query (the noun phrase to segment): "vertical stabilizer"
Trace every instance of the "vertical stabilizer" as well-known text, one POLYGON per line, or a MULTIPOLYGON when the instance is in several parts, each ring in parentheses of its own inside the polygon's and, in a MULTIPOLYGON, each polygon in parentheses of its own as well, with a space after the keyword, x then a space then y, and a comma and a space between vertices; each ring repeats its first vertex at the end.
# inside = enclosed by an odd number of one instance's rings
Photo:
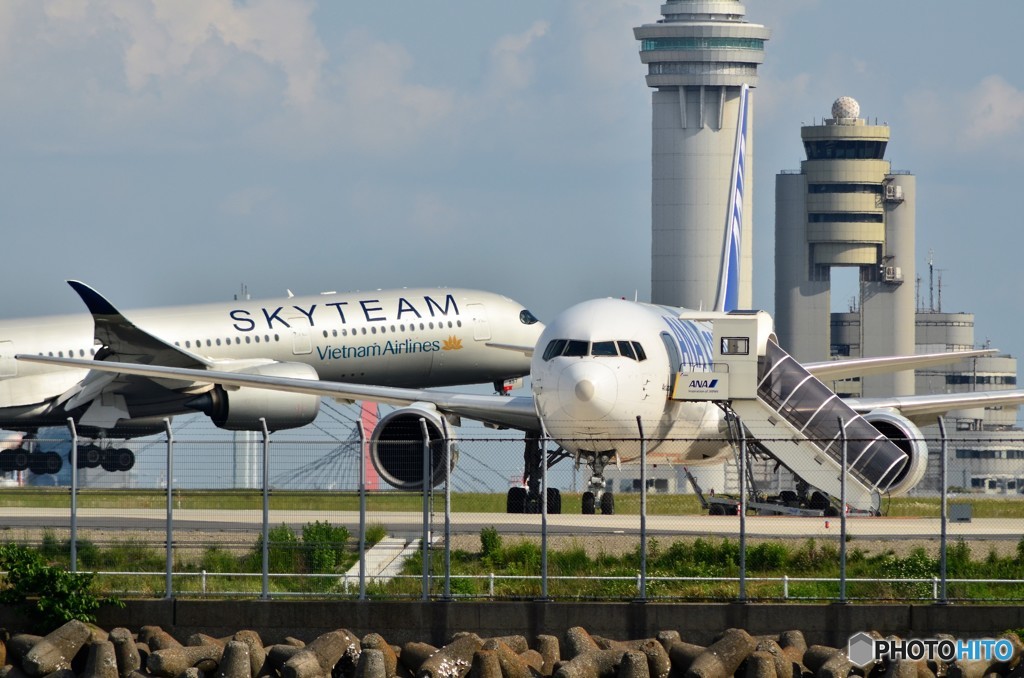
POLYGON ((749 87, 745 83, 741 88, 729 199, 727 214, 721 273, 715 311, 735 311, 738 305, 741 237, 745 162, 745 145, 747 134, 749 87))

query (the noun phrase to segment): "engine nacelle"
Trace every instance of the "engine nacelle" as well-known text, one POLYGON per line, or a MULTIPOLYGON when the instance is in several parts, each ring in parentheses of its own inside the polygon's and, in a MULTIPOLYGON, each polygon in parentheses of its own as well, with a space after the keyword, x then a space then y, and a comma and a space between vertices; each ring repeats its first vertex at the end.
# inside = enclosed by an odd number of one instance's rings
MULTIPOLYGON (((261 430, 259 419, 264 418, 269 431, 302 427, 312 422, 318 414, 321 400, 317 395, 300 394, 245 387, 229 390, 217 385, 213 389, 189 402, 187 406, 201 411, 208 415, 216 426, 228 430, 261 430)), ((271 363, 237 370, 241 374, 319 380, 315 368, 302 363, 271 363)))
MULTIPOLYGON (((429 439, 431 487, 436 487, 445 481, 445 431, 453 441, 454 437, 444 422, 441 414, 430 404, 414 403, 413 405, 395 410, 379 420, 370 438, 370 455, 372 464, 381 478, 396 489, 410 491, 419 491, 423 490, 424 466, 424 434, 422 422, 426 422, 426 434, 429 439)), ((456 447, 452 444, 450 471, 454 470, 458 455, 456 447)))
POLYGON ((927 444, 919 428, 906 418, 892 410, 874 410, 863 417, 882 434, 908 455, 908 462, 889 488, 888 493, 892 495, 903 495, 917 485, 923 478, 927 467, 928 453, 927 444))

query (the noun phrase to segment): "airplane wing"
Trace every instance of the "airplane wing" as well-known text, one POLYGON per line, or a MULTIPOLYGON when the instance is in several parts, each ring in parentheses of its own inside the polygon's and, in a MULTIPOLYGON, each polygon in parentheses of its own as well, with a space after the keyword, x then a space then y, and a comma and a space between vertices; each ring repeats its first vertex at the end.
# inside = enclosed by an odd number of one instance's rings
POLYGON ((991 355, 998 353, 997 349, 981 349, 979 350, 944 352, 903 356, 892 356, 872 358, 856 358, 801 364, 807 371, 822 381, 838 380, 867 375, 888 373, 950 363, 969 358, 991 355))
POLYGON ((433 404, 442 413, 468 418, 498 427, 534 431, 541 431, 541 423, 532 397, 490 395, 450 392, 431 389, 409 389, 311 380, 178 367, 21 354, 16 356, 18 360, 83 368, 99 372, 140 376, 152 379, 217 384, 230 388, 248 387, 336 398, 340 400, 365 400, 399 406, 421 403, 433 404))
POLYGON ((1024 390, 987 391, 878 398, 848 398, 843 401, 860 414, 887 408, 896 410, 916 424, 923 425, 933 424, 937 416, 953 410, 969 409, 985 407, 1008 406, 1018 405, 1024 403, 1024 390))

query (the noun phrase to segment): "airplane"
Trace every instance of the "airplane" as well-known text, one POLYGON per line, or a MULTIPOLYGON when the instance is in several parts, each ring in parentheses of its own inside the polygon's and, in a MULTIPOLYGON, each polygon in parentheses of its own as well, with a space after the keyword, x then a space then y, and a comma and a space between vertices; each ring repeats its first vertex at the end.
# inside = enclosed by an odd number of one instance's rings
MULTIPOLYGON (((138 310, 126 317, 104 297, 83 282, 68 281, 90 313, 0 321, 0 428, 34 434, 42 427, 65 426, 73 418, 79 434, 94 438, 128 438, 164 430, 166 417, 203 411, 217 427, 232 430, 261 430, 261 416, 270 431, 310 424, 319 411, 319 396, 191 385, 91 371, 80 366, 41 365, 14 361, 16 352, 43 356, 120 361, 302 379, 319 379, 410 388, 492 383, 498 392, 506 392, 529 371, 529 354, 544 326, 522 304, 499 294, 472 289, 422 288, 324 294, 138 310)), ((30 444, 0 453, 0 473, 29 468, 37 473, 57 473, 64 462, 56 452, 34 453, 30 444)), ((82 466, 126 471, 135 463, 130 449, 83 445, 82 466)))
MULTIPOLYGON (((591 469, 590 485, 582 498, 582 513, 614 513, 614 494, 604 489, 603 472, 608 463, 637 463, 643 439, 648 462, 691 466, 721 464, 732 458, 736 440, 733 415, 738 411, 752 443, 761 442, 761 450, 834 497, 838 450, 837 416, 844 418, 852 446, 849 473, 867 489, 850 504, 877 507, 878 496, 905 493, 923 477, 928 449, 918 427, 930 415, 955 409, 1024 402, 1024 390, 841 400, 821 381, 939 364, 992 353, 992 349, 896 357, 851 359, 802 365, 778 347, 767 312, 694 311, 619 299, 595 299, 576 304, 555 317, 542 332, 532 353, 530 373, 532 395, 505 396, 310 380, 287 375, 254 374, 110 361, 102 355, 89 359, 19 354, 17 360, 92 370, 90 374, 136 375, 189 390, 215 383, 220 389, 253 388, 347 400, 369 400, 398 407, 380 419, 370 438, 370 458, 381 477, 398 490, 420 490, 424 483, 422 460, 425 430, 434 452, 432 486, 444 482, 444 454, 437 442, 455 436, 445 432, 465 419, 525 432, 525 486, 509 489, 506 506, 510 512, 534 511, 538 501, 542 466, 570 456, 591 469), (798 419, 786 435, 810 428, 821 445, 785 450, 779 443, 790 408, 798 419), (827 469, 822 475, 810 475, 798 462, 810 455, 827 469), (707 393, 713 382, 734 382, 735 392, 707 393), (560 448, 545 455, 539 442, 546 433, 560 448), (697 383, 696 399, 684 389, 697 383)), ((562 510, 559 490, 547 488, 548 512, 562 510)))

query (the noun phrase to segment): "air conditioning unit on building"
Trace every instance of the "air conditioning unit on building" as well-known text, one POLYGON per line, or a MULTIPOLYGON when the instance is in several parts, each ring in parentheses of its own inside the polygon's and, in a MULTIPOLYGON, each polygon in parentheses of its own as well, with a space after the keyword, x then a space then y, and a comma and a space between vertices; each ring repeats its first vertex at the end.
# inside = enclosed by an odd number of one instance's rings
POLYGON ((891 201, 899 202, 904 199, 902 186, 889 184, 885 188, 885 196, 886 200, 891 201))
POLYGON ((891 266, 885 266, 883 270, 883 280, 886 282, 902 282, 903 279, 901 267, 891 266))

